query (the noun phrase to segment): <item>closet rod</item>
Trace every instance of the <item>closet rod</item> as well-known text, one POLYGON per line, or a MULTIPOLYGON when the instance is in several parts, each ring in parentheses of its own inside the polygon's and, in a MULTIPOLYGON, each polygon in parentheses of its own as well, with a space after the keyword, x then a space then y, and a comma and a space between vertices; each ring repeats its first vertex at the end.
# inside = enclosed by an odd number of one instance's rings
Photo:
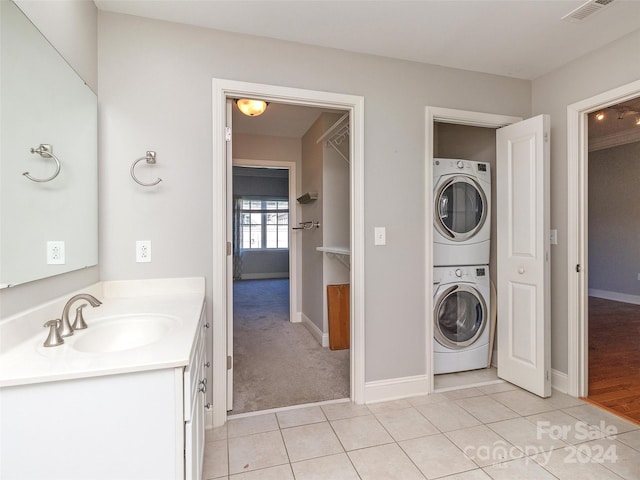
POLYGON ((320 143, 332 133, 345 119, 349 117, 349 112, 347 112, 335 123, 318 139, 316 143, 320 143))

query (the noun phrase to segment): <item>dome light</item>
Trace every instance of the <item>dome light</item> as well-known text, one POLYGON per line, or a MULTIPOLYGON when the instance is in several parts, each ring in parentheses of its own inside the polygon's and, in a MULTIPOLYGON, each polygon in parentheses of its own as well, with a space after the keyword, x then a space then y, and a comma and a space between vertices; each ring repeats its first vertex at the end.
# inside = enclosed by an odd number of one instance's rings
POLYGON ((262 114, 266 110, 268 103, 262 100, 240 98, 235 101, 240 111, 244 114, 248 116, 258 116, 262 114))

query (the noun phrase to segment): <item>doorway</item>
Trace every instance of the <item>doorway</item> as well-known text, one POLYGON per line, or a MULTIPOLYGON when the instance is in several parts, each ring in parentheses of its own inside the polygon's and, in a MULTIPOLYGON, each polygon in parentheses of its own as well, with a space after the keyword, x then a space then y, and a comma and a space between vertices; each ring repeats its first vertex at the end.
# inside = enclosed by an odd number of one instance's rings
POLYGON ((336 281, 349 282, 349 268, 337 264, 341 277, 332 276, 331 267, 337 267, 316 250, 316 246, 337 242, 349 248, 349 124, 343 120, 344 129, 338 146, 346 160, 318 138, 344 116, 344 112, 272 102, 259 118, 243 116, 233 103, 232 141, 233 147, 232 235, 233 241, 233 366, 233 394, 229 406, 230 414, 235 415, 305 404, 349 398, 349 349, 329 349, 323 340, 328 333, 323 316, 323 293, 327 284, 336 281), (313 199, 300 195, 301 191, 312 191, 313 199))
POLYGON ((462 386, 469 387, 501 382, 498 377, 494 358, 491 366, 495 329, 490 314, 496 310, 490 295, 496 276, 495 247, 496 243, 495 198, 496 138, 496 128, 438 122, 434 123, 434 199, 437 209, 434 227, 434 304, 435 349, 434 358, 434 391, 440 392, 462 386), (461 159, 468 166, 483 165, 484 171, 461 169, 446 159, 461 159), (467 274, 468 282, 449 281, 450 273, 458 270, 467 274), (465 208, 453 207, 460 199, 465 199, 465 208), (456 345, 460 337, 469 346, 456 345), (455 261, 456 267, 444 267, 455 261), (482 264, 479 276, 476 266, 482 264))
POLYGON ((588 360, 587 399, 598 405, 640 423, 640 357, 636 346, 640 343, 640 297, 637 293, 638 277, 637 231, 638 227, 637 205, 640 200, 637 191, 636 180, 640 173, 640 98, 636 97, 592 112, 587 115, 587 154, 585 169, 588 201, 585 206, 587 221, 587 251, 585 268, 588 286, 588 304, 585 312, 588 344, 588 360))
POLYGON ((567 237, 568 283, 568 394, 579 397, 587 397, 589 392, 589 333, 588 322, 589 302, 588 227, 588 118, 589 114, 640 96, 640 80, 611 90, 568 106, 567 111, 568 189, 568 224, 567 237))
POLYGON ((232 268, 231 241, 229 237, 231 216, 227 211, 231 193, 231 153, 230 148, 231 126, 229 122, 231 115, 227 108, 227 100, 240 97, 261 98, 267 101, 348 111, 351 130, 351 140, 349 144, 350 200, 350 244, 349 248, 351 296, 350 309, 351 326, 350 357, 350 399, 358 404, 364 402, 364 236, 364 201, 363 188, 364 176, 363 155, 364 101, 363 97, 220 79, 213 79, 213 147, 214 151, 213 192, 214 229, 213 234, 213 310, 214 320, 213 343, 213 426, 222 426, 226 421, 230 402, 227 396, 232 380, 229 371, 233 363, 231 355, 233 336, 227 320, 232 307, 233 296, 229 283, 229 273, 232 268))

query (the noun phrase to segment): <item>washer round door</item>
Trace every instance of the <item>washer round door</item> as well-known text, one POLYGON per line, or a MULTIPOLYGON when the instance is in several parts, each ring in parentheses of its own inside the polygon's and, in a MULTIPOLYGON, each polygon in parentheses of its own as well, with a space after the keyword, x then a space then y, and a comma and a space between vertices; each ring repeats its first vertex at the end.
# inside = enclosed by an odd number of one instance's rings
POLYGON ((452 349, 458 349, 466 347, 474 343, 483 332, 488 319, 488 314, 486 304, 483 298, 475 288, 465 285, 452 285, 436 298, 434 309, 435 338, 441 344, 452 349))
POLYGON ((436 211, 434 216, 435 226, 442 235, 454 241, 464 241, 474 236, 483 226, 487 216, 487 199, 485 193, 477 182, 468 176, 458 176, 451 177, 438 188, 435 198, 435 207, 436 211))

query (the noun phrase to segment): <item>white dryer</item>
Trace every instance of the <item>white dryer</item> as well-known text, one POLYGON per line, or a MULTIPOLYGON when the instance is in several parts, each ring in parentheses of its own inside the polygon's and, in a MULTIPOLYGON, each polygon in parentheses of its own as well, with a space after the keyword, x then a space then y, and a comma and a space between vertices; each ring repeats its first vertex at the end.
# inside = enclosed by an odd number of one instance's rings
POLYGON ((434 230, 433 253, 435 266, 462 265, 485 265, 489 263, 490 251, 491 216, 491 187, 490 164, 459 159, 435 158, 433 168, 434 208, 434 230))
POLYGON ((455 266, 451 267, 434 267, 434 374, 440 374, 484 368, 489 367, 490 313, 490 283, 488 266, 455 266))

